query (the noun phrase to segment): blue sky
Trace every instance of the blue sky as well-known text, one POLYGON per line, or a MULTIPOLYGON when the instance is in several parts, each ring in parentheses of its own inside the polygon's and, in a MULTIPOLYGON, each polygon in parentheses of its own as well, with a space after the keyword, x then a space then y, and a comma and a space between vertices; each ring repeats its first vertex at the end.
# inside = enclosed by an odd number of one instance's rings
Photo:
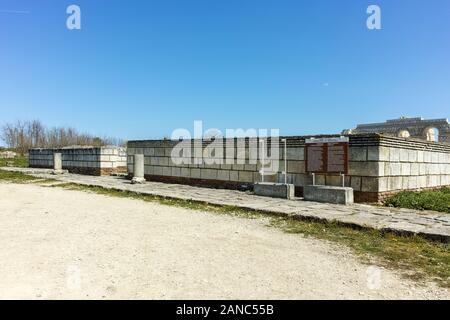
POLYGON ((203 120, 205 128, 279 128, 282 135, 335 133, 360 123, 382 121, 403 115, 446 118, 450 112, 450 0, 400 0, 390 1, 334 0, 296 1, 278 0, 148 0, 143 1, 85 0, 0 0, 0 124, 19 119, 39 119, 50 126, 67 125, 95 134, 131 139, 157 138, 170 135, 175 128, 192 129, 194 120, 203 120), (367 30, 366 25, 366 10, 369 4, 378 4, 382 11, 382 30, 367 30), (66 27, 66 8, 71 4, 80 5, 82 13, 82 29, 69 31, 66 27))

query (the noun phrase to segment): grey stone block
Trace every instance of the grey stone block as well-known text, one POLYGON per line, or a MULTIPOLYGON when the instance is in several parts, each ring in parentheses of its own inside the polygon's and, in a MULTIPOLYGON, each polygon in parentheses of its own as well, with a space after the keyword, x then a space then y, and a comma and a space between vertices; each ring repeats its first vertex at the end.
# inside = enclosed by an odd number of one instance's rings
POLYGON ((304 187, 304 200, 328 203, 349 205, 354 203, 353 188, 344 187, 322 186, 313 186, 309 185, 304 187))
POLYGON ((295 187, 293 184, 289 184, 271 183, 266 182, 264 183, 256 183, 254 186, 254 193, 257 195, 278 198, 290 199, 294 198, 295 194, 295 187))

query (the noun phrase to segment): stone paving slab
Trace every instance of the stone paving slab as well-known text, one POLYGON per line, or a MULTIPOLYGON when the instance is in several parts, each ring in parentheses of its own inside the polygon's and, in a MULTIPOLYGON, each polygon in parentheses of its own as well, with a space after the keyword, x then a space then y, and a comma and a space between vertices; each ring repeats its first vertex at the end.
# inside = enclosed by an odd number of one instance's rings
POLYGON ((279 199, 257 196, 251 193, 232 190, 204 188, 200 187, 154 182, 146 182, 142 184, 132 184, 123 177, 113 176, 90 176, 71 174, 62 174, 54 175, 50 169, 18 168, 5 167, 0 169, 10 171, 21 172, 45 179, 50 178, 66 183, 74 183, 82 185, 95 186, 118 190, 129 191, 175 199, 189 200, 222 206, 226 205, 295 217, 299 219, 309 219, 340 223, 346 225, 375 229, 385 232, 392 232, 407 235, 419 235, 429 239, 450 243, 450 214, 430 211, 420 211, 409 209, 386 208, 362 204, 355 204, 348 206, 310 202, 299 198, 291 200, 279 199))

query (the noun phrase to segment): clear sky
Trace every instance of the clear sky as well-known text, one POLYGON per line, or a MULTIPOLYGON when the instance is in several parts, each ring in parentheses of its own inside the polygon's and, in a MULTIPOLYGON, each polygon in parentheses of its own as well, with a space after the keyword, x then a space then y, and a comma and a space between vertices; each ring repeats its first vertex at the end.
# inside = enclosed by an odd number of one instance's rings
POLYGON ((194 120, 203 120, 205 128, 279 128, 282 135, 335 133, 360 123, 383 121, 403 115, 430 118, 447 118, 450 114, 450 1, 446 0, 338 0, 291 1, 283 0, 53 0, 0 0, 0 124, 19 119, 39 119, 49 126, 68 125, 93 134, 114 136, 126 139, 157 138, 170 135, 175 128, 192 129, 194 120), (366 26, 367 8, 371 4, 380 5, 382 12, 382 30, 368 30, 366 26), (67 30, 66 25, 66 8, 71 4, 79 5, 82 13, 81 30, 67 30))

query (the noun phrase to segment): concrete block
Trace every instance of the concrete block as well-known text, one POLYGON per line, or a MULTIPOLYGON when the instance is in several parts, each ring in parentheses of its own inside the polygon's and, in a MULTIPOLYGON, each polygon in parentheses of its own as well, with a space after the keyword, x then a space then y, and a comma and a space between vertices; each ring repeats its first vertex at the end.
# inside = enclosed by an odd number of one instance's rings
POLYGON ((304 187, 304 200, 308 201, 312 201, 328 203, 349 205, 354 203, 353 189, 348 187, 321 186, 313 186, 309 185, 304 187))
POLYGON ((277 198, 292 199, 295 195, 295 186, 292 184, 268 183, 270 182, 260 183, 261 182, 254 184, 254 192, 256 195, 277 198))

